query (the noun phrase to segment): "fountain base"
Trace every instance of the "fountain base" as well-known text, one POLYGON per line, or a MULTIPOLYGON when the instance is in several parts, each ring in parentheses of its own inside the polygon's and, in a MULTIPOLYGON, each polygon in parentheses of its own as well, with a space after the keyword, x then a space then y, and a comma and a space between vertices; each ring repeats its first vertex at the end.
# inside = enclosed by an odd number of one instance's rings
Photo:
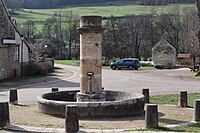
POLYGON ((95 102, 106 101, 106 93, 105 92, 98 94, 84 94, 79 92, 76 94, 77 102, 95 102))
POLYGON ((76 105, 78 106, 79 116, 81 118, 87 118, 85 119, 92 118, 112 117, 129 116, 135 116, 139 115, 144 114, 144 96, 141 94, 135 93, 131 95, 127 93, 119 91, 104 91, 106 97, 105 101, 89 102, 77 102, 76 99, 76 94, 80 91, 77 90, 73 91, 62 91, 43 94, 43 95, 38 97, 37 102, 38 100, 38 108, 44 113, 52 115, 59 117, 65 117, 65 111, 66 105, 76 105))

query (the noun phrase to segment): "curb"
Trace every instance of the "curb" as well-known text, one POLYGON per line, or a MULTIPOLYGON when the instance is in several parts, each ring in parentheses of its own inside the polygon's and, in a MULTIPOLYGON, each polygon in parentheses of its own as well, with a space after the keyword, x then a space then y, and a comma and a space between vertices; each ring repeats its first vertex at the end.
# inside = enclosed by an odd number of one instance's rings
MULTIPOLYGON (((65 133, 64 129, 60 128, 50 128, 34 127, 26 126, 12 125, 13 124, 9 125, 3 128, 3 130, 10 131, 20 132, 35 133, 65 133)), ((125 130, 131 130, 129 129, 111 129, 113 130, 106 129, 100 130, 102 129, 81 129, 77 132, 80 133, 125 133, 125 130)), ((133 131, 136 132, 142 133, 144 131, 133 131)), ((131 132, 129 131, 128 131, 129 133, 131 132)))
POLYGON ((10 125, 7 126, 2 129, 8 131, 22 132, 37 133, 62 133, 64 132, 63 128, 61 131, 61 129, 51 128, 34 127, 26 126, 22 126, 10 124, 10 125))
MULTIPOLYGON (((59 128, 47 128, 37 127, 23 126, 11 124, 3 128, 3 130, 8 131, 20 132, 29 133, 67 133, 63 130, 65 129, 59 128)), ((81 129, 77 132, 80 133, 156 133, 154 132, 159 133, 175 133, 177 132, 169 131, 131 131, 135 129, 81 129)), ((168 125, 163 127, 167 127, 171 128, 169 127, 186 126, 190 126, 199 122, 191 121, 190 122, 173 125, 168 125)), ((178 133, 180 133, 179 131, 178 133)), ((184 133, 186 133, 185 131, 184 133)))

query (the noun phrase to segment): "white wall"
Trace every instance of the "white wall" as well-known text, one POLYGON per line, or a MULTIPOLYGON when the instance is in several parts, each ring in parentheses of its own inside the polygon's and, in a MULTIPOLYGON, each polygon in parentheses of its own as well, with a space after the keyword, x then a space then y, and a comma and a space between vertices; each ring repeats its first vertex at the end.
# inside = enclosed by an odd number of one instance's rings
POLYGON ((29 53, 28 48, 24 41, 23 42, 19 34, 16 32, 15 35, 16 44, 20 45, 19 46, 19 62, 28 62, 29 60, 29 53))

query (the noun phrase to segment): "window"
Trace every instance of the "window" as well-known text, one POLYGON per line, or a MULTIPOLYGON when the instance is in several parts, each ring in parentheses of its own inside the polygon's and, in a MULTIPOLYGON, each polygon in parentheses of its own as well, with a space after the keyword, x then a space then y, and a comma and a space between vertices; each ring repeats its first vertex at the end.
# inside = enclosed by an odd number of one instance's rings
POLYGON ((168 52, 164 52, 164 56, 168 56, 168 52))
POLYGON ((133 60, 127 60, 127 62, 133 62, 133 60))
POLYGON ((15 61, 19 61, 19 46, 16 46, 15 49, 15 61))

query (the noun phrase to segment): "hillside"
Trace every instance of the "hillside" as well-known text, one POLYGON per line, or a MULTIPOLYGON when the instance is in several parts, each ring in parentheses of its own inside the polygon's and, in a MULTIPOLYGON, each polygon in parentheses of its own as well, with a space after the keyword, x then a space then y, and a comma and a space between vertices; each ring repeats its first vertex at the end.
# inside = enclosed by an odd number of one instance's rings
MULTIPOLYGON (((59 8, 49 9, 28 9, 10 10, 10 15, 16 20, 18 24, 22 24, 28 20, 32 20, 35 24, 37 28, 37 31, 40 31, 45 20, 52 17, 55 13, 59 13, 60 11, 65 12, 71 12, 75 15, 79 17, 79 16, 88 15, 96 15, 106 17, 115 16, 120 17, 134 15, 140 15, 147 14, 151 13, 152 8, 154 8, 153 6, 149 6, 139 5, 132 1, 128 0, 123 0, 125 1, 104 2, 92 3, 77 5, 60 6, 59 8)), ((167 13, 176 8, 177 4, 168 4, 170 5, 161 6, 157 6, 155 7, 157 14, 166 13, 167 13)), ((194 4, 180 4, 180 9, 193 7, 197 6, 194 4)))
MULTIPOLYGON (((78 16, 89 15, 99 15, 104 17, 115 16, 125 16, 134 15, 149 14, 152 8, 152 6, 137 5, 133 2, 129 1, 119 2, 121 1, 117 1, 113 2, 107 2, 95 4, 84 4, 77 6, 62 6, 61 8, 53 9, 24 9, 15 11, 10 13, 12 17, 16 19, 19 24, 28 20, 32 20, 36 22, 37 24, 40 23, 41 23, 46 19, 51 17, 56 13, 61 12, 59 11, 66 12, 72 12, 78 16)), ((159 14, 164 13, 168 13, 171 9, 175 8, 176 5, 168 5, 166 6, 156 6, 157 13, 159 14)), ((192 4, 180 4, 181 9, 188 7, 193 7, 196 5, 192 4)))
POLYGON ((101 4, 109 2, 112 4, 112 2, 119 2, 123 3, 124 1, 128 1, 142 5, 146 4, 147 5, 163 5, 179 3, 190 3, 190 4, 195 2, 195 0, 4 0, 8 8, 19 8, 36 9, 43 9, 56 8, 60 8, 60 6, 70 6, 68 5, 75 6, 80 6, 86 4, 97 4, 101 3, 101 4))

